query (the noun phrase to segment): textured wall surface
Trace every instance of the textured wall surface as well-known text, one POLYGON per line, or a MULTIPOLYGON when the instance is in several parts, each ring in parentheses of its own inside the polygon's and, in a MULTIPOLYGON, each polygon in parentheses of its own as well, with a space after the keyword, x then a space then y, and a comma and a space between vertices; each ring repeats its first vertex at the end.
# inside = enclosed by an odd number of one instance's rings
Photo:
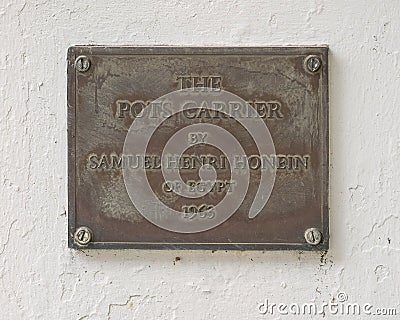
MULTIPOLYGON (((394 1, 261 1, 131 1, 123 4, 118 1, 21 1, 3 0, 0 6, 0 180, 0 319, 271 319, 294 319, 303 317, 259 314, 257 305, 266 300, 276 303, 301 303, 314 302, 319 305, 337 299, 338 292, 346 292, 349 302, 369 303, 375 307, 396 307, 400 314, 400 220, 400 176, 396 158, 400 156, 400 1, 394 1), (66 50, 72 44, 190 45, 245 45, 326 44, 330 46, 330 67, 331 185, 330 190, 331 248, 327 253, 289 252, 125 251, 75 251, 67 248, 66 185, 66 50)), ((319 314, 303 318, 321 318, 319 314)))

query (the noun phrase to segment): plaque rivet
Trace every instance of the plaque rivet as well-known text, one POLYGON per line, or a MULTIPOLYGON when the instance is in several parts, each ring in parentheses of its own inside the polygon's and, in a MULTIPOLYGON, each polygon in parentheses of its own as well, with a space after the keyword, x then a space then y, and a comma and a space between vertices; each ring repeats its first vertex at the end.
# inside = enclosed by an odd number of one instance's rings
POLYGON ((78 56, 75 61, 75 67, 77 71, 81 72, 85 72, 89 70, 91 64, 89 58, 86 56, 78 56))
POLYGON ((316 228, 310 228, 305 231, 304 236, 307 243, 313 245, 317 245, 321 242, 322 238, 322 235, 320 231, 316 228))
POLYGON ((314 73, 318 71, 321 67, 322 63, 320 58, 318 56, 312 55, 310 56, 308 56, 305 61, 305 65, 308 71, 314 73))
POLYGON ((74 241, 78 244, 83 246, 89 244, 93 237, 93 233, 92 232, 88 227, 82 226, 83 227, 79 227, 75 232, 74 237, 74 241))

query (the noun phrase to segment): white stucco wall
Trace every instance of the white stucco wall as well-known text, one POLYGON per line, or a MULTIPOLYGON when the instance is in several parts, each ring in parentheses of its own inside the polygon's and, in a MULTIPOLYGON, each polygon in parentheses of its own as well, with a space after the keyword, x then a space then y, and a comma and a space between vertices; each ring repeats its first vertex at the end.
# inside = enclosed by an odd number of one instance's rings
MULTIPOLYGON (((400 155, 400 1, 277 1, 155 1, 21 1, 3 0, 0 6, 0 177, 0 319, 228 319, 317 319, 323 316, 301 317, 258 314, 257 305, 266 299, 275 303, 321 303, 331 301, 339 292, 346 292, 349 302, 369 303, 376 307, 396 307, 400 314, 400 228, 399 219, 400 177, 397 159, 400 155), (265 252, 151 251, 75 251, 67 248, 66 185, 66 50, 72 44, 190 45, 241 45, 328 44, 330 48, 331 212, 331 248, 327 253, 265 252)), ((335 319, 348 319, 337 315, 335 319)))

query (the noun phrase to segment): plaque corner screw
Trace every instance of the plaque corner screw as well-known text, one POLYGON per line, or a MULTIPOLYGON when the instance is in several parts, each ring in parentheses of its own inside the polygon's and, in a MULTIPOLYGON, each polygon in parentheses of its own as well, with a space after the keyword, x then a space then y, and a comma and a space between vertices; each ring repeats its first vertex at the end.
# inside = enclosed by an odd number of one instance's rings
POLYGON ((78 56, 75 61, 75 64, 74 64, 77 71, 81 72, 85 72, 89 70, 91 65, 90 59, 86 56, 78 56))
POLYGON ((315 55, 311 55, 305 58, 305 66, 308 71, 312 73, 315 73, 321 69, 322 63, 321 58, 315 55))
POLYGON ((83 246, 87 245, 92 241, 93 237, 93 233, 90 228, 89 228, 85 226, 80 226, 82 227, 77 228, 74 234, 74 241, 79 245, 83 246))
POLYGON ((322 239, 322 233, 316 228, 310 228, 305 231, 304 236, 307 243, 311 245, 317 245, 321 243, 322 239))

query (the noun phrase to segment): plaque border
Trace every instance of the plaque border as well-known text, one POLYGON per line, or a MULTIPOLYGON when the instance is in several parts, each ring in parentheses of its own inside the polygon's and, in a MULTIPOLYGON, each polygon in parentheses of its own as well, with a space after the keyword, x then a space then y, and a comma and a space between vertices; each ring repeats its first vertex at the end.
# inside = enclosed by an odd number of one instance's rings
POLYGON ((324 251, 329 249, 329 93, 328 82, 329 66, 328 62, 329 50, 328 45, 308 46, 273 46, 251 47, 211 47, 145 46, 114 46, 92 45, 76 45, 68 48, 67 57, 67 133, 68 177, 67 181, 68 199, 68 247, 76 249, 135 249, 176 250, 286 250, 317 251, 324 251), (262 243, 184 243, 150 242, 96 242, 94 236, 94 241, 85 246, 80 246, 74 242, 74 234, 77 227, 76 222, 76 190, 75 186, 76 178, 75 122, 76 116, 76 71, 74 67, 75 58, 82 55, 201 55, 207 55, 319 55, 322 61, 321 76, 321 99, 322 115, 320 123, 321 127, 322 155, 321 208, 321 223, 322 242, 316 246, 305 243, 282 243, 278 242, 262 243))

